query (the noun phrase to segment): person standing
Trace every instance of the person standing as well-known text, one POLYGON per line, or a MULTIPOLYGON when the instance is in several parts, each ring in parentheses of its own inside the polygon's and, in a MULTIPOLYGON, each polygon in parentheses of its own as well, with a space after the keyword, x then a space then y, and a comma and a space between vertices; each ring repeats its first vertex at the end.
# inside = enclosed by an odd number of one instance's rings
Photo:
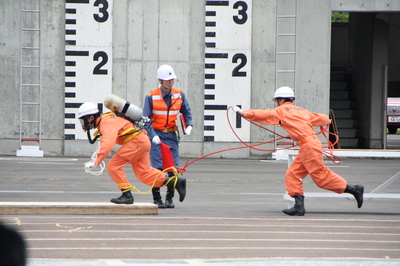
MULTIPOLYGON (((168 65, 161 65, 157 71, 157 78, 159 83, 159 87, 149 92, 145 97, 143 111, 143 115, 149 117, 153 122, 146 127, 149 136, 152 141, 150 156, 152 166, 162 171, 162 158, 160 148, 161 142, 169 146, 172 154, 175 168, 179 166, 179 135, 178 126, 176 122, 179 114, 183 115, 185 121, 187 126, 184 133, 186 135, 190 135, 193 127, 191 109, 187 100, 184 92, 178 89, 173 87, 175 82, 176 76, 173 68, 168 65)), ((152 191, 154 203, 160 208, 175 208, 173 201, 174 193, 174 188, 167 188, 165 203, 162 200, 159 187, 154 187, 152 191)), ((170 171, 169 176, 174 175, 170 171)))
POLYGON ((285 176, 285 186, 289 195, 295 199, 295 204, 292 208, 282 210, 285 214, 289 215, 304 216, 305 212, 304 201, 303 179, 309 174, 318 187, 338 193, 351 193, 356 199, 358 208, 362 207, 364 188, 362 185, 349 185, 345 179, 334 172, 324 165, 323 158, 323 149, 322 144, 315 135, 313 126, 328 126, 331 122, 327 115, 319 113, 313 113, 299 106, 295 106, 293 102, 295 98, 293 90, 289 87, 284 86, 279 88, 275 92, 274 97, 277 107, 271 110, 255 110, 251 109, 247 110, 243 110, 237 106, 233 107, 233 111, 250 120, 264 124, 279 125, 288 132, 291 139, 299 144, 300 148, 298 154, 293 162, 289 167, 285 176))
POLYGON ((85 132, 96 127, 101 137, 100 146, 95 159, 89 162, 85 163, 84 168, 88 170, 95 167, 103 162, 116 144, 121 146, 112 158, 108 161, 107 168, 109 174, 112 180, 117 184, 117 188, 121 190, 122 194, 119 198, 112 198, 111 202, 117 204, 133 204, 134 200, 133 196, 131 192, 132 187, 127 179, 123 166, 131 163, 134 174, 141 182, 150 186, 154 184, 159 187, 165 185, 172 189, 176 188, 180 196, 180 202, 184 200, 186 193, 186 178, 181 178, 175 179, 168 176, 157 169, 150 166, 150 161, 149 156, 151 143, 144 129, 136 127, 136 125, 124 118, 119 116, 114 112, 109 112, 102 115, 95 103, 87 102, 78 107, 78 117, 85 132))

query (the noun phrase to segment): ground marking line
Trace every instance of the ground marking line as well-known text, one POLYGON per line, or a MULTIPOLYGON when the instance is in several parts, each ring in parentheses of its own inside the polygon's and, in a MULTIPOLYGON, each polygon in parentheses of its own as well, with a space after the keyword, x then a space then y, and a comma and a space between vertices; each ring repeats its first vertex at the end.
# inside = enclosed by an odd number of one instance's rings
POLYGON ((50 164, 59 165, 59 164, 64 165, 73 165, 76 163, 70 163, 54 162, 18 162, 16 163, 31 164, 46 164, 46 165, 50 164))
POLYGON ((7 161, 13 161, 22 162, 20 161, 29 162, 37 162, 54 161, 78 161, 78 159, 72 158, 73 159, 61 158, 60 159, 54 158, 49 158, 45 159, 41 158, 40 159, 26 158, 21 158, 11 157, 9 158, 0 158, 0 160, 7 161))
MULTIPOLYGON (((285 228, 294 226, 290 224, 286 225, 276 224, 272 225, 266 224, 181 224, 178 226, 183 227, 200 226, 205 227, 203 226, 212 227, 244 227, 242 228, 251 227, 264 227, 268 228, 275 227, 273 228, 281 227, 285 228)), ((307 228, 329 228, 331 229, 336 228, 340 229, 344 228, 357 229, 400 229, 399 225, 387 226, 350 226, 343 225, 339 226, 335 225, 298 225, 298 227, 307 228)), ((103 225, 122 226, 142 226, 146 227, 151 226, 158 226, 158 223, 148 223, 144 224, 138 223, 94 223, 90 222, 84 223, 63 223, 61 224, 68 225, 84 225, 99 226, 103 225)), ((23 225, 52 225, 55 223, 23 223, 23 225)), ((166 226, 173 226, 177 223, 168 223, 162 225, 166 226)))
MULTIPOLYGON (((220 239, 222 238, 53 238, 27 238, 24 240, 31 241, 92 241, 211 241, 215 242, 222 241, 229 241, 252 242, 293 242, 293 239, 246 239, 226 238, 220 239)), ((329 242, 362 243, 387 243, 396 244, 400 243, 400 241, 366 240, 349 240, 341 239, 337 240, 331 239, 301 239, 300 242, 329 242)))
MULTIPOLYGON (((169 250, 323 250, 358 251, 381 251, 400 252, 400 249, 384 249, 362 248, 339 248, 329 247, 325 248, 317 247, 319 248, 296 247, 168 247, 169 250)), ((63 247, 57 248, 28 248, 28 250, 121 250, 121 247, 101 247, 97 248, 93 247, 85 247, 61 248, 63 247)), ((125 245, 124 250, 165 250, 165 246, 161 247, 126 247, 125 245)))
MULTIPOLYGON (((292 233, 301 234, 311 234, 334 235, 364 235, 371 236, 369 235, 380 236, 400 236, 400 234, 388 233, 362 233, 354 232, 356 233, 348 232, 309 232, 287 231, 239 231, 241 232, 235 231, 210 231, 188 230, 179 231, 173 230, 175 231, 156 230, 152 231, 148 230, 147 231, 143 230, 81 230, 78 232, 85 233, 163 233, 161 232, 170 233, 213 233, 211 234, 220 233, 228 233, 245 234, 254 233, 258 234, 262 233, 271 234, 294 234, 292 233)), ((65 232, 65 230, 18 230, 19 232, 24 233, 54 233, 65 232)))
MULTIPOLYGON (((130 221, 135 220, 164 220, 173 221, 175 220, 180 222, 183 220, 189 221, 194 220, 198 222, 200 220, 212 220, 223 221, 227 220, 238 221, 250 221, 269 222, 273 221, 286 222, 292 223, 292 225, 301 226, 300 222, 304 223, 307 222, 332 222, 330 223, 345 222, 366 223, 377 222, 400 223, 400 220, 388 220, 366 219, 333 219, 324 219, 302 218, 291 217, 290 218, 248 218, 226 217, 188 217, 182 216, 166 217, 154 216, 150 218, 148 217, 141 216, 117 215, 119 216, 112 215, 108 215, 96 216, 90 215, 86 216, 84 215, 74 216, 68 215, 64 215, 61 219, 94 219, 99 220, 103 219, 110 220, 121 220, 125 218, 130 221)), ((24 215, 23 218, 28 219, 60 219, 60 215, 24 215)), ((7 215, 3 215, 2 217, 7 217, 7 215)))

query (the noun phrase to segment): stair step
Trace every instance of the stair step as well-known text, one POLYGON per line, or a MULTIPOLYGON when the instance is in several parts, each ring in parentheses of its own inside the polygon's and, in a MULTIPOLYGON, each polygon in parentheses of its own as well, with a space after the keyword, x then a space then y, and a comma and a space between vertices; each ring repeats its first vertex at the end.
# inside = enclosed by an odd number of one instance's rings
POLYGON ((357 132, 358 130, 354 128, 340 128, 342 129, 338 129, 338 133, 340 138, 357 138, 357 133, 359 132, 357 132))
POLYGON ((348 82, 346 81, 331 81, 330 84, 330 89, 332 90, 336 90, 334 91, 338 90, 343 91, 347 90, 348 82))
POLYGON ((347 109, 355 109, 355 105, 354 101, 348 100, 331 100, 330 102, 330 106, 334 111, 337 110, 342 109, 340 110, 347 109))
POLYGON ((19 150, 17 150, 17 152, 16 156, 36 157, 43 157, 44 155, 44 151, 39 148, 41 147, 37 146, 33 146, 21 145, 21 149, 19 150))
POLYGON ((351 109, 346 110, 342 110, 338 109, 340 110, 334 110, 335 118, 338 119, 349 119, 354 118, 352 119, 358 118, 357 113, 355 110, 349 110, 351 109))
POLYGON ((359 139, 351 138, 340 138, 341 149, 342 148, 355 148, 359 147, 360 143, 360 141, 359 139))
POLYGON ((331 80, 344 80, 348 79, 348 73, 340 71, 338 72, 331 72, 331 80))
POLYGON ((362 140, 358 138, 360 132, 357 108, 354 99, 354 93, 351 87, 351 72, 347 69, 336 68, 331 70, 330 95, 330 108, 333 110, 336 121, 337 129, 340 139, 340 144, 341 148, 347 148, 351 149, 358 148, 362 145, 362 140))
POLYGON ((357 128, 359 125, 358 120, 354 119, 336 119, 336 122, 338 129, 357 128))
POLYGON ((331 90, 330 95, 331 93, 330 98, 332 100, 345 100, 352 99, 352 93, 350 91, 334 90, 336 91, 331 90))

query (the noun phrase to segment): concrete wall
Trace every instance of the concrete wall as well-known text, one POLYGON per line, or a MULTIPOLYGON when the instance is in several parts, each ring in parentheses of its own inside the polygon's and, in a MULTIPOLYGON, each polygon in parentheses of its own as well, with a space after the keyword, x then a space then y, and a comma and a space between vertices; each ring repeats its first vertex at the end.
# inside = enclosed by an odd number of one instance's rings
POLYGON ((372 76, 370 96, 372 100, 370 107, 370 119, 371 123, 370 128, 370 133, 368 138, 364 138, 364 147, 367 148, 383 149, 383 144, 382 140, 386 137, 386 122, 385 124, 386 115, 382 110, 386 110, 386 82, 384 78, 386 74, 386 68, 388 65, 389 56, 388 49, 389 37, 388 33, 389 27, 388 20, 389 16, 386 14, 378 14, 375 18, 373 23, 374 33, 372 65, 372 76))
MULTIPOLYGON (((198 12, 204 9, 204 2, 193 0, 189 1, 185 0, 174 1, 174 2, 154 0, 147 1, 135 0, 119 0, 114 2, 113 61, 113 93, 125 99, 129 99, 134 105, 142 106, 145 95, 150 91, 158 86, 156 75, 157 68, 162 64, 170 64, 175 70, 178 77, 174 85, 185 92, 193 111, 194 129, 190 137, 185 137, 185 141, 190 145, 180 145, 189 148, 181 151, 185 156, 194 157, 202 153, 202 143, 203 133, 202 129, 203 119, 202 111, 204 102, 203 98, 204 62, 204 12, 198 12)), ((87 151, 93 151, 93 147, 83 140, 66 141, 66 155, 87 155, 87 151), (82 150, 82 146, 86 146, 86 150, 82 150)))
POLYGON ((298 13, 298 27, 297 72, 297 88, 301 93, 297 93, 296 104, 303 106, 315 112, 328 113, 329 100, 330 74, 330 45, 331 33, 330 29, 331 25, 330 19, 331 15, 330 9, 326 7, 326 1, 311 0, 313 1, 300 1, 298 13), (312 9, 316 12, 311 12, 312 9))
MULTIPOLYGON (((173 1, 151 0, 114 0, 113 59, 113 93, 134 100, 137 105, 141 105, 145 94, 158 85, 155 76, 158 65, 165 63, 171 64, 176 70, 178 76, 176 87, 182 89, 186 92, 193 110, 195 126, 191 137, 182 138, 181 153, 183 157, 195 157, 225 148, 239 146, 238 142, 227 142, 207 143, 203 142, 204 74, 204 19, 205 2, 197 0, 177 0, 173 1)), ((329 109, 330 51, 330 21, 331 11, 341 11, 360 10, 364 11, 383 10, 395 11, 400 9, 400 3, 396 0, 385 1, 323 0, 299 0, 297 15, 297 78, 296 87, 297 103, 313 111, 327 113, 329 109)), ((64 77, 65 3, 61 0, 43 0, 44 25, 42 30, 44 38, 42 46, 44 63, 43 92, 42 106, 43 122, 42 148, 45 152, 45 156, 59 155, 68 156, 89 156, 95 148, 84 141, 64 140, 64 77)), ((0 132, 0 154, 14 155, 19 146, 19 138, 15 133, 19 123, 19 37, 20 27, 19 18, 20 10, 19 1, 1 1, 0 6, 2 21, 0 25, 0 94, 4 100, 1 108, 2 114, 0 132)), ((272 96, 275 89, 275 58, 276 0, 252 0, 251 93, 251 108, 273 108, 272 96)), ((214 157, 246 158, 251 157, 267 157, 269 153, 243 149, 231 152, 218 154, 214 157)), ((250 142, 255 143, 272 139, 265 131, 251 127, 250 142)), ((273 148, 271 143, 265 148, 273 148)))
MULTIPOLYGON (((64 102, 64 49, 65 19, 63 15, 65 9, 64 5, 64 1, 44 1, 43 11, 46 13, 43 20, 42 41, 42 55, 43 77, 42 100, 43 125, 42 129, 43 135, 42 149, 45 150, 47 155, 62 155, 64 152, 64 116, 63 112, 64 102)), ((19 134, 15 134, 19 129, 19 110, 20 96, 19 92, 20 54, 20 1, 1 1, 0 4, 2 22, 0 24, 0 41, 1 45, 0 54, 0 92, 1 98, 5 100, 1 105, 0 110, 4 114, 1 119, 0 136, 0 154, 16 154, 16 150, 19 149, 19 134)), ((28 8, 31 3, 26 2, 28 8)))

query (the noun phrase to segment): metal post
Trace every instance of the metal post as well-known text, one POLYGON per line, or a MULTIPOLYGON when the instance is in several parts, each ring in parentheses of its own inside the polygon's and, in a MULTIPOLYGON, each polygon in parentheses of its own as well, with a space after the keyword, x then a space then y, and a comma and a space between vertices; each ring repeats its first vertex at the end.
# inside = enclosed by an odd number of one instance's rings
POLYGON ((386 149, 387 147, 387 104, 388 84, 388 65, 384 65, 383 68, 383 85, 382 83, 383 91, 383 110, 384 108, 383 117, 383 149, 386 149))

